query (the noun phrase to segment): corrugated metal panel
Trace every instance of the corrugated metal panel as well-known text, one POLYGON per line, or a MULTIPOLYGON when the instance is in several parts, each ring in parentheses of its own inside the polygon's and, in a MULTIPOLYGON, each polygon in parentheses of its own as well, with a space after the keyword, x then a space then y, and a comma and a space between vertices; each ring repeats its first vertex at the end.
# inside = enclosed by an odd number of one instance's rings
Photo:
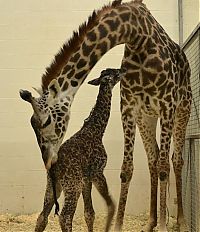
POLYGON ((187 129, 187 134, 185 143, 184 154, 184 159, 185 163, 183 171, 183 197, 185 214, 189 225, 192 232, 200 232, 200 23, 184 45, 184 50, 188 59, 189 60, 192 74, 191 77, 191 82, 193 97, 192 110, 190 118, 187 129))

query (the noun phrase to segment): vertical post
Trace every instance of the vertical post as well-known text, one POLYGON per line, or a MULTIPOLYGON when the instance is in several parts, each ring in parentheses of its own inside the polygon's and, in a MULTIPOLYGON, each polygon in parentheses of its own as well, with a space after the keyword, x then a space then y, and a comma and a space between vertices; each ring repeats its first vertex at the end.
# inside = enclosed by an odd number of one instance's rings
POLYGON ((195 167, 196 162, 195 144, 195 140, 194 138, 190 138, 190 147, 191 163, 190 172, 191 170, 190 176, 191 198, 191 229, 197 228, 197 209, 198 203, 196 201, 198 196, 196 195, 197 191, 196 188, 198 187, 196 181, 197 178, 196 173, 196 165, 195 167))
POLYGON ((183 4, 182 0, 178 0, 178 11, 179 25, 179 45, 182 46, 183 44, 183 4))

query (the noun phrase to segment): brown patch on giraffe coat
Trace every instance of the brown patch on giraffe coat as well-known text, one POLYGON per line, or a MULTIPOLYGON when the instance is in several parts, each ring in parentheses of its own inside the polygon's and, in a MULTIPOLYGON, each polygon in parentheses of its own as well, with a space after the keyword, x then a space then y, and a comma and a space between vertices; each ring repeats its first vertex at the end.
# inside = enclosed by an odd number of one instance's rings
POLYGON ((60 88, 62 86, 64 79, 64 77, 59 77, 58 81, 60 88))
POLYGON ((158 97, 160 99, 162 99, 165 93, 166 89, 166 83, 164 83, 164 84, 158 87, 158 94, 159 92, 158 97))
POLYGON ((175 83, 171 82, 166 86, 166 93, 171 93, 173 88, 174 88, 174 84, 175 83))
POLYGON ((80 56, 80 53, 79 52, 74 55, 73 56, 71 59, 71 61, 75 63, 79 60, 80 56))
POLYGON ((146 86, 150 84, 155 82, 157 75, 157 73, 152 73, 144 69, 142 69, 142 74, 143 86, 146 86))
POLYGON ((76 72, 75 78, 77 79, 81 79, 87 74, 87 70, 83 70, 81 71, 77 73, 76 72))
POLYGON ((157 91, 156 87, 154 86, 150 86, 152 87, 145 88, 145 92, 149 94, 151 96, 155 95, 157 91))
POLYGON ((95 42, 97 38, 96 34, 94 30, 93 30, 87 34, 88 39, 92 42, 95 42))
POLYGON ((135 93, 142 92, 143 91, 143 87, 139 86, 135 86, 131 88, 132 92, 135 93))
POLYGON ((71 84, 72 87, 77 87, 78 86, 78 82, 77 81, 73 81, 72 79, 71 84))
POLYGON ((143 27, 143 32, 146 36, 147 35, 149 34, 148 30, 145 19, 143 16, 141 19, 142 29, 143 27))
POLYGON ((127 45, 126 47, 125 45, 124 57, 126 58, 131 56, 132 54, 131 48, 130 50, 127 45))
POLYGON ((67 77, 68 79, 72 78, 75 73, 75 69, 73 69, 68 73, 67 77))
POLYGON ((128 81, 130 84, 132 86, 137 84, 140 85, 140 76, 139 72, 135 72, 137 71, 131 73, 127 73, 126 75, 126 79, 128 79, 128 81))
POLYGON ((61 107, 62 111, 67 112, 68 110, 69 109, 64 106, 61 107))
POLYGON ((120 22, 118 18, 113 18, 115 19, 108 19, 104 21, 109 27, 111 31, 117 31, 120 24, 120 22))
POLYGON ((108 37, 108 38, 110 42, 110 48, 112 48, 116 43, 117 39, 117 35, 115 34, 116 35, 111 35, 111 33, 108 37))
POLYGON ((101 56, 106 53, 108 49, 107 42, 105 41, 101 42, 103 43, 98 44, 98 46, 96 48, 101 51, 101 56))
POLYGON ((84 42, 82 45, 82 51, 84 56, 87 57, 88 57, 95 47, 96 45, 95 44, 89 45, 84 42))
POLYGON ((156 86, 160 86, 161 85, 165 82, 166 82, 167 77, 165 73, 161 73, 161 74, 157 76, 159 77, 156 81, 156 86))
POLYGON ((62 74, 66 74, 68 70, 69 70, 73 67, 70 65, 65 65, 63 69, 62 74))
POLYGON ((121 5, 118 9, 119 12, 129 11, 129 8, 127 6, 121 5))
POLYGON ((77 69, 80 69, 84 67, 87 63, 84 59, 80 59, 77 64, 76 67, 77 65, 77 69))
POLYGON ((98 60, 98 58, 97 54, 93 51, 90 57, 90 59, 89 66, 92 67, 95 65, 98 60))
POLYGON ((154 57, 152 58, 147 60, 146 64, 145 65, 146 68, 150 68, 154 69, 158 72, 161 72, 163 69, 162 64, 163 64, 159 58, 158 57, 154 57))
POLYGON ((120 42, 123 37, 124 37, 125 31, 125 25, 122 25, 120 28, 119 35, 120 33, 119 40, 120 42))
POLYGON ((120 17, 123 22, 128 22, 130 20, 130 16, 131 16, 129 12, 125 12, 125 13, 120 14, 120 17))
POLYGON ((108 33, 108 31, 106 27, 102 24, 101 24, 98 26, 99 36, 100 41, 101 39, 106 37, 108 33))
POLYGON ((68 90, 67 89, 69 85, 67 81, 66 81, 62 88, 62 91, 68 90))

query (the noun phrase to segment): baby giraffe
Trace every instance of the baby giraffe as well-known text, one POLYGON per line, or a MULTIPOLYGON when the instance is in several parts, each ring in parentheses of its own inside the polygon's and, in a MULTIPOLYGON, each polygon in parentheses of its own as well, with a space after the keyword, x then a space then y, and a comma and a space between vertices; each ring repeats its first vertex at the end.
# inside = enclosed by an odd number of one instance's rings
POLYGON ((92 203, 91 192, 93 183, 105 201, 108 209, 108 213, 105 231, 109 231, 114 214, 115 206, 108 190, 106 179, 103 173, 107 160, 107 155, 102 140, 110 115, 112 92, 113 87, 118 83, 124 74, 121 69, 107 69, 102 71, 100 77, 88 82, 92 85, 100 85, 99 92, 96 103, 89 116, 84 122, 82 128, 69 139, 62 144, 58 153, 58 160, 47 173, 47 184, 43 209, 38 218, 35 230, 37 232, 43 232, 48 222, 48 217, 55 201, 58 211, 58 204, 56 198, 59 198, 62 190, 64 194, 64 204, 59 219, 60 225, 63 232, 68 232, 72 231, 72 221, 80 194, 82 193, 84 202, 84 214, 88 229, 89 232, 93 232, 93 227, 95 215, 92 203))

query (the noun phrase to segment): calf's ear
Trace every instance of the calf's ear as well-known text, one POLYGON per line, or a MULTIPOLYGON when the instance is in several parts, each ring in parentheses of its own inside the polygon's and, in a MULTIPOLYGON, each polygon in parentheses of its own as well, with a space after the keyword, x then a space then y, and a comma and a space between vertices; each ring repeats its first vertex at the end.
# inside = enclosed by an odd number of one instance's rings
POLYGON ((88 84, 97 86, 100 85, 100 80, 101 79, 98 78, 94 79, 88 82, 88 84))

